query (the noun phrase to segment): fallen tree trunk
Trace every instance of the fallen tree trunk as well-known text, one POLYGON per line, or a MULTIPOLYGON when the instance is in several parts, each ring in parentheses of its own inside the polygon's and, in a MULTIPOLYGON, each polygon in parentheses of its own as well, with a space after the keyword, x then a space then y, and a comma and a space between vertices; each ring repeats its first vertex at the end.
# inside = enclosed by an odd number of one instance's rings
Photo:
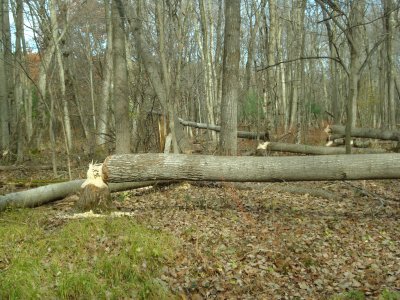
MULTIPOLYGON (((180 118, 179 119, 179 120, 182 125, 201 129, 206 129, 215 131, 220 132, 221 128, 220 126, 216 125, 212 125, 203 123, 199 123, 191 121, 187 121, 180 118)), ((268 135, 269 134, 265 132, 261 132, 257 133, 244 131, 238 131, 237 133, 237 137, 241 138, 250 139, 256 139, 258 138, 262 140, 266 140, 269 139, 268 135)))
POLYGON ((103 165, 102 170, 104 182, 117 182, 151 180, 192 180, 244 182, 248 181, 261 182, 272 181, 346 180, 367 179, 387 179, 400 178, 400 154, 394 154, 333 155, 329 156, 303 156, 281 157, 245 157, 241 156, 231 157, 220 156, 160 154, 122 154, 107 157, 103 165))
MULTIPOLYGON (((351 137, 368 138, 387 140, 400 141, 400 132, 398 131, 385 130, 370 128, 351 128, 351 137)), ((337 125, 330 125, 324 130, 329 134, 334 134, 336 138, 337 136, 345 137, 345 126, 337 125)))
MULTIPOLYGON (((40 187, 24 191, 7 194, 0 197, 0 211, 4 211, 8 207, 14 207, 18 208, 29 207, 35 207, 57 200, 65 198, 67 196, 80 190, 82 185, 85 180, 73 180, 73 181, 58 183, 40 187)), ((109 186, 111 192, 115 192, 144 187, 157 184, 162 184, 166 182, 146 181, 134 182, 112 183, 109 186)))
MULTIPOLYGON (((351 145, 354 147, 359 148, 367 148, 371 146, 371 141, 369 140, 352 139, 351 141, 351 145)), ((327 143, 325 146, 330 147, 335 147, 345 145, 345 138, 331 138, 327 143)), ((352 150, 352 153, 354 153, 354 150, 352 150)))
MULTIPOLYGON (((16 165, 10 165, 8 166, 0 166, 0 171, 6 171, 25 170, 52 170, 53 168, 54 167, 50 165, 34 166, 16 165)), ((64 169, 59 167, 58 167, 59 170, 64 169)))
MULTIPOLYGON (((269 151, 280 151, 285 152, 306 154, 321 155, 333 155, 344 154, 346 153, 345 148, 341 147, 335 147, 315 146, 300 144, 295 144, 272 142, 266 142, 258 145, 257 150, 259 152, 264 150, 269 151)), ((386 151, 382 149, 375 149, 353 148, 351 153, 358 154, 366 154, 381 153, 385 153, 386 151)))

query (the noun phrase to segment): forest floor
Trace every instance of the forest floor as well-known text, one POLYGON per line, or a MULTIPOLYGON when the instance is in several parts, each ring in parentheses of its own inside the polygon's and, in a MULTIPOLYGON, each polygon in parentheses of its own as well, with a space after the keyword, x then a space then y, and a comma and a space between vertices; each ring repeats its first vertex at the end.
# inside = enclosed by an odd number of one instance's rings
MULTIPOLYGON (((166 186, 120 192, 112 195, 118 210, 130 214, 120 218, 150 231, 156 240, 162 241, 162 233, 172 237, 175 247, 165 242, 165 251, 174 252, 157 265, 158 271, 153 274, 161 285, 167 287, 172 294, 166 293, 165 299, 174 296, 179 299, 360 299, 368 298, 400 299, 400 180, 382 180, 378 181, 270 183, 261 184, 201 183, 182 182, 166 186)), ((56 231, 74 221, 64 218, 70 214, 75 197, 68 198, 31 210, 47 219, 45 226, 56 231)), ((0 194, 12 191, 17 187, 7 184, 14 180, 49 180, 48 171, 38 171, 33 174, 29 171, 17 170, 0 172, 0 194)), ((0 277, 7 275, 12 259, 0 258, 0 277)), ((142 294, 139 298, 160 298, 159 294, 150 292, 142 294)), ((9 220, 6 215, 16 213, 11 211, 0 213, 0 222, 9 220)), ((75 178, 84 177, 85 169, 74 170, 75 178)), ((106 291, 105 298, 120 298, 110 292, 106 291)), ((89 243, 102 243, 104 249, 104 240, 98 239, 89 243)), ((78 298, 86 295, 71 294, 78 298)))

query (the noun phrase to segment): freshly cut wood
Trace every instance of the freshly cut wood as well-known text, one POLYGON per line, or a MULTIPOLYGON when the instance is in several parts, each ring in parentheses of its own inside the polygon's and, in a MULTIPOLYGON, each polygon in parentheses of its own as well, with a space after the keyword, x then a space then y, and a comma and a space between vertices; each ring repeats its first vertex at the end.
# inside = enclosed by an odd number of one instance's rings
POLYGON ((93 162, 89 164, 89 168, 87 172, 87 178, 81 187, 81 190, 79 194, 79 199, 75 203, 75 208, 80 212, 90 211, 91 210, 96 213, 100 213, 109 212, 115 209, 115 206, 112 201, 109 186, 103 182, 102 177, 102 164, 94 164, 93 162))
POLYGON ((387 179, 400 178, 400 154, 377 154, 313 156, 269 157, 220 156, 161 154, 122 154, 107 157, 103 165, 103 181, 108 182, 118 182, 152 180, 198 180, 243 182, 252 181, 256 182, 279 181, 339 180, 374 179, 387 179))
MULTIPOLYGON (((321 155, 330 155, 345 154, 346 152, 344 147, 336 147, 334 148, 322 146, 315 146, 300 144, 296 144, 273 142, 264 142, 266 143, 259 144, 257 148, 257 152, 261 152, 266 150, 269 151, 280 151, 285 152, 306 154, 321 155)), ((366 154, 381 153, 385 153, 386 151, 382 149, 370 149, 356 148, 352 150, 352 153, 357 154, 366 154)))
MULTIPOLYGON (((81 186, 85 180, 74 180, 68 182, 58 183, 40 187, 24 191, 7 194, 0 197, 0 211, 4 211, 8 207, 22 208, 25 207, 35 207, 57 200, 62 199, 71 194, 77 192, 81 189, 81 186)), ((109 184, 110 191, 115 192, 144 187, 152 185, 164 184, 167 182, 157 181, 143 181, 141 182, 133 182, 113 183, 109 184)))
MULTIPOLYGON (((179 119, 179 120, 182 125, 201 129, 206 129, 215 131, 220 132, 221 128, 220 126, 216 125, 212 125, 203 123, 199 123, 191 121, 187 121, 180 118, 179 119)), ((264 132, 255 133, 253 132, 241 131, 237 131, 237 135, 239 138, 252 139, 257 139, 257 137, 262 140, 265 140, 269 138, 268 133, 264 132)))
MULTIPOLYGON (((400 141, 400 131, 385 130, 370 128, 352 128, 351 133, 351 137, 368 138, 387 140, 400 141)), ((329 134, 334 134, 337 136, 341 135, 340 136, 344 137, 345 133, 345 126, 337 125, 330 125, 324 130, 329 134)))

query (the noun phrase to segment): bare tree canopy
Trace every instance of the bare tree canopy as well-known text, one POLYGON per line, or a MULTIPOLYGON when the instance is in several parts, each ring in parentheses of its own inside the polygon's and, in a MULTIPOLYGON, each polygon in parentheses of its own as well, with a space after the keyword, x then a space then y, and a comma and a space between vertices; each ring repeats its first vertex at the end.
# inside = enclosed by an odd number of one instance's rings
POLYGON ((157 1, 107 0, 103 1, 1 0, 0 24, 0 158, 9 163, 21 163, 30 158, 32 152, 48 149, 55 176, 61 164, 72 165, 77 157, 102 158, 111 153, 160 152, 191 153, 191 142, 199 140, 206 142, 209 153, 237 154, 242 131, 261 138, 268 132, 272 137, 290 133, 293 143, 310 144, 312 130, 331 124, 346 126, 346 144, 349 152, 353 127, 395 130, 399 123, 400 74, 399 5, 395 0, 368 1, 310 1, 306 0, 208 1, 157 1), (179 118, 211 127, 221 124, 220 133, 182 126, 179 118))

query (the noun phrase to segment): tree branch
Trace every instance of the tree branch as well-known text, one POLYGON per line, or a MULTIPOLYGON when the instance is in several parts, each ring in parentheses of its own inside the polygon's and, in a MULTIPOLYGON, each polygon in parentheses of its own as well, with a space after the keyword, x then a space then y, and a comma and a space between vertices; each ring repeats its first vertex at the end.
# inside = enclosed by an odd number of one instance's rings
POLYGON ((307 57, 300 57, 283 61, 278 62, 274 64, 262 67, 261 67, 255 71, 258 72, 263 71, 268 69, 285 63, 289 63, 301 60, 321 59, 328 59, 333 60, 339 63, 344 69, 347 72, 345 67, 342 62, 340 58, 336 57, 326 56, 311 56, 307 57))

